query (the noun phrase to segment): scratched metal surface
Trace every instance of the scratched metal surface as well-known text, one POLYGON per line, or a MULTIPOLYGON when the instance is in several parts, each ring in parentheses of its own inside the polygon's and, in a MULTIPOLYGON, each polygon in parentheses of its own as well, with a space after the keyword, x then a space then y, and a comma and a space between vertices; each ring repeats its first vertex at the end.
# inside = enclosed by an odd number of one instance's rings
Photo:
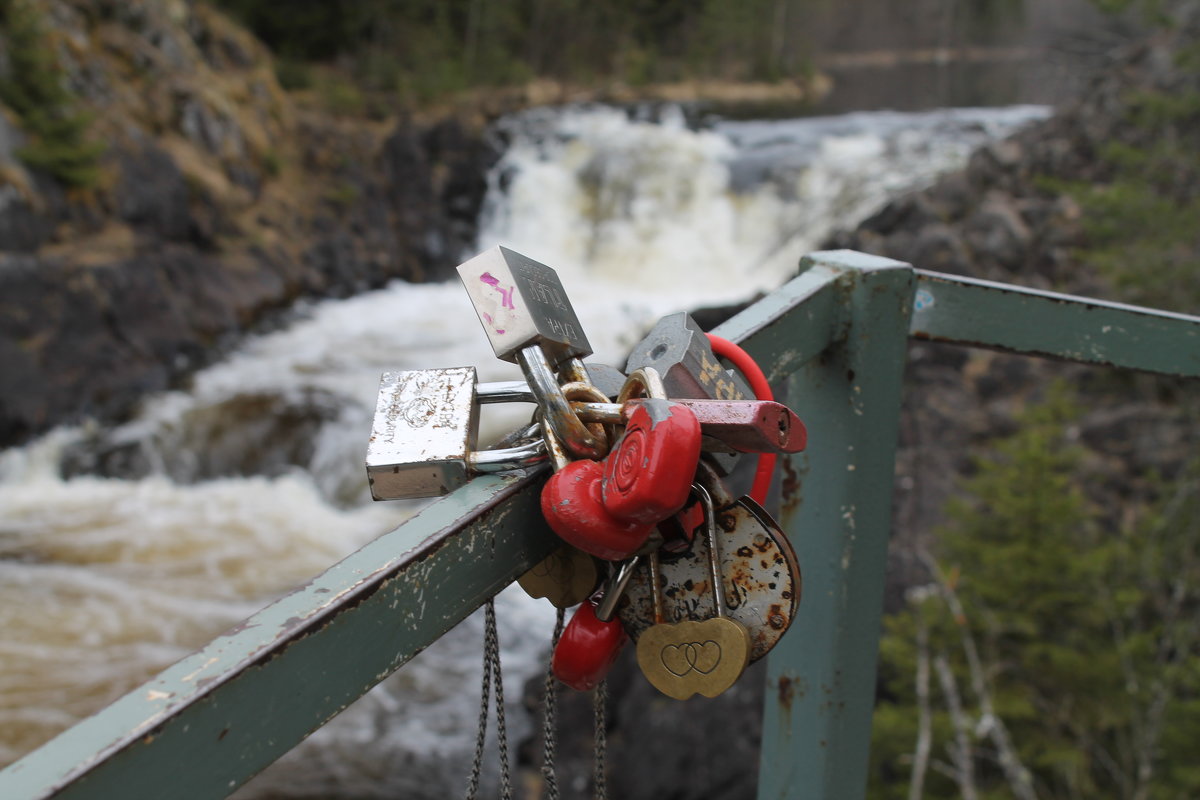
POLYGON ((914 338, 988 348, 1023 354, 1188 377, 1200 377, 1200 317, 1191 316, 919 270, 910 334, 914 338))
MULTIPOLYGON (((718 512, 718 543, 728 616, 746 627, 751 639, 751 662, 765 656, 783 636, 795 615, 802 588, 801 571, 791 544, 781 532, 760 524, 754 513, 744 506, 736 505, 718 512)), ((663 554, 660 558, 665 622, 704 621, 716 615, 710 576, 709 548, 699 535, 689 550, 679 554, 663 554)), ((648 561, 643 559, 626 590, 617 612, 627 632, 634 641, 655 622, 648 561)))

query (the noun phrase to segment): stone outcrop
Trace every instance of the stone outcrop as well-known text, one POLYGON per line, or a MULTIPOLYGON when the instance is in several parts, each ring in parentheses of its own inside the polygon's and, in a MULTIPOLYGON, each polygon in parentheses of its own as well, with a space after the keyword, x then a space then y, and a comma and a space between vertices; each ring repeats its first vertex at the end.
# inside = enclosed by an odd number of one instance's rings
POLYGON ((92 418, 110 422, 125 417, 145 392, 166 388, 221 352, 223 345, 305 296, 342 296, 398 278, 415 281, 444 277, 470 246, 493 152, 478 126, 449 117, 428 123, 405 118, 370 123, 350 122, 304 106, 278 88, 269 54, 255 39, 204 3, 155 1, 50 0, 37 6, 47 15, 46 40, 55 47, 65 82, 81 105, 95 114, 89 135, 106 143, 98 186, 68 190, 46 175, 25 168, 17 154, 26 139, 18 119, 0 106, 0 446, 16 444, 56 424, 92 418))

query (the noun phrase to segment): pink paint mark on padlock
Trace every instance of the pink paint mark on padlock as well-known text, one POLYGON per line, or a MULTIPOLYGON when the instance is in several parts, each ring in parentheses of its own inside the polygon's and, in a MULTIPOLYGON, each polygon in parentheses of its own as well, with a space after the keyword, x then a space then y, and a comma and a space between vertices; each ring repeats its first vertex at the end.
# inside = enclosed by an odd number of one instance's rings
POLYGON ((486 312, 481 312, 484 319, 488 326, 492 326, 497 334, 502 334, 506 333, 504 329, 494 327, 494 321, 492 316, 486 312))
POLYGON ((480 280, 496 289, 501 295, 501 304, 503 308, 515 309, 512 298, 515 287, 510 287, 506 290, 501 287, 499 279, 493 276, 490 273, 486 272, 481 275, 480 280))

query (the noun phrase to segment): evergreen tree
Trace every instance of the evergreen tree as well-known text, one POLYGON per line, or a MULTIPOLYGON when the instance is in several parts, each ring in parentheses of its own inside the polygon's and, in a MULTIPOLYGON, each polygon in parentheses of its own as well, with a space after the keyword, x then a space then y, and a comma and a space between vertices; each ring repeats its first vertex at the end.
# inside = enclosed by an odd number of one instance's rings
POLYGON ((906 612, 888 619, 881 649, 881 696, 874 729, 871 798, 1193 798, 1200 789, 1195 743, 1200 732, 1200 673, 1196 658, 1200 641, 1200 510, 1195 477, 1181 481, 1159 508, 1141 510, 1127 530, 1114 525, 1080 490, 1083 454, 1066 436, 1067 424, 1077 412, 1061 388, 1047 402, 1021 415, 1019 432, 994 444, 994 457, 979 461, 976 474, 963 483, 967 497, 949 508, 951 522, 938 536, 938 559, 926 557, 935 582, 910 591, 906 612))
POLYGON ((0 0, 0 23, 7 42, 7 71, 0 79, 0 99, 19 116, 32 141, 16 153, 27 166, 46 171, 68 186, 91 187, 97 183, 100 175, 99 160, 104 148, 101 143, 87 141, 86 135, 92 116, 76 107, 76 99, 63 84, 63 73, 45 36, 40 13, 29 0, 0 0))

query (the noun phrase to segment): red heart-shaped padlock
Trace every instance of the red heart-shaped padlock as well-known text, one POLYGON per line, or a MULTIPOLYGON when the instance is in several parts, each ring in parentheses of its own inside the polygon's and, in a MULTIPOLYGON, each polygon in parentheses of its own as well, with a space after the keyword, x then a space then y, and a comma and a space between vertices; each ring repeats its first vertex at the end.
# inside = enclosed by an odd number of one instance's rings
POLYGON ((580 460, 570 463, 550 477, 542 490, 541 503, 543 514, 553 531, 567 542, 588 553, 607 560, 623 560, 641 548, 655 527, 653 523, 646 524, 618 519, 608 512, 602 501, 600 486, 604 472, 602 464, 596 461, 580 460))
POLYGON ((598 619, 592 602, 586 600, 577 609, 565 627, 553 654, 551 665, 555 677, 568 686, 577 690, 586 691, 593 689, 605 678, 628 637, 617 616, 605 622, 598 619))
POLYGON ((632 414, 622 437, 604 460, 604 476, 601 484, 603 505, 615 518, 646 524, 655 524, 678 512, 688 499, 701 449, 701 426, 694 413, 685 406, 662 399, 643 399, 632 414))

